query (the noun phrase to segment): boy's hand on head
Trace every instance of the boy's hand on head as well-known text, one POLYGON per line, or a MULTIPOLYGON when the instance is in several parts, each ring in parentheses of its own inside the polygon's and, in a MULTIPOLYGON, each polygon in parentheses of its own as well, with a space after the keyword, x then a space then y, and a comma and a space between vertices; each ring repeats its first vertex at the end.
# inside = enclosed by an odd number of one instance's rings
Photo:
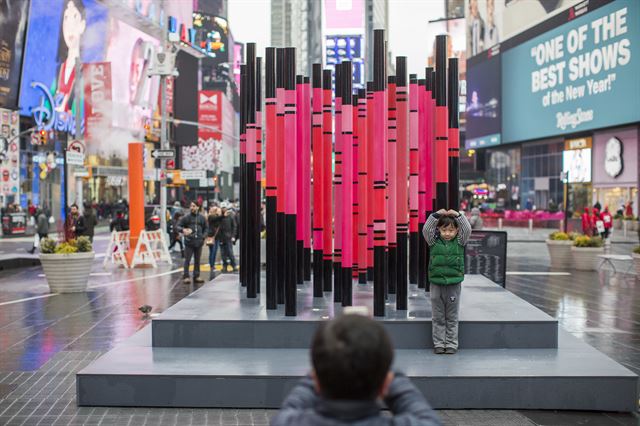
POLYGON ((439 209, 441 210, 437 211, 437 214, 441 216, 445 216, 449 213, 444 209, 439 209))
POLYGON ((454 217, 454 218, 459 216, 460 214, 456 211, 454 209, 450 209, 447 213, 449 216, 454 217))

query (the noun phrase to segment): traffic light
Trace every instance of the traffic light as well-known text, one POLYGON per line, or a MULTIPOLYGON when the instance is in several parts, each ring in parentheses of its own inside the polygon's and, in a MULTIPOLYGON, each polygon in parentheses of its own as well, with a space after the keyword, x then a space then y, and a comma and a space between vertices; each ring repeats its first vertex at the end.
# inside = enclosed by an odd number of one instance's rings
POLYGON ((41 145, 43 145, 47 144, 48 140, 48 133, 46 130, 42 129, 39 132, 39 140, 41 145))

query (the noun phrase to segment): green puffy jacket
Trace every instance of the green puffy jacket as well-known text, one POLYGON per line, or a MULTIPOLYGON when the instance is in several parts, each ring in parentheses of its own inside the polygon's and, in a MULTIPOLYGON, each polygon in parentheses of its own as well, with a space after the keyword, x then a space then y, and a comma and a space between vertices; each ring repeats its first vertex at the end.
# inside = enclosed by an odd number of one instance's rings
POLYGON ((458 284, 464 280, 464 248, 459 242, 457 237, 450 241, 446 241, 438 237, 435 244, 430 247, 430 256, 428 272, 429 282, 438 285, 447 285, 458 284))

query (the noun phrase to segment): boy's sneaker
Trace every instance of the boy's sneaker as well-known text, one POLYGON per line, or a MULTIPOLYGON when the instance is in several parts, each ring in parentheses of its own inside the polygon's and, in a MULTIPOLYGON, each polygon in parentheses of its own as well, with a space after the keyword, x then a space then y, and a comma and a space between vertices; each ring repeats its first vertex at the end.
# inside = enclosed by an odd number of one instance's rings
POLYGON ((234 268, 230 265, 227 265, 226 270, 226 272, 230 273, 234 272, 234 268))
POLYGON ((457 353, 457 349, 455 348, 446 348, 444 352, 446 354, 455 354, 457 353))
POLYGON ((204 279, 200 278, 201 277, 197 277, 195 278, 194 279, 194 283, 198 283, 200 284, 205 282, 204 279))
POLYGON ((191 281, 190 277, 183 277, 183 282, 186 284, 190 284, 191 282, 191 281))
POLYGON ((435 347, 434 349, 434 353, 437 354, 445 354, 445 348, 439 347, 435 347))

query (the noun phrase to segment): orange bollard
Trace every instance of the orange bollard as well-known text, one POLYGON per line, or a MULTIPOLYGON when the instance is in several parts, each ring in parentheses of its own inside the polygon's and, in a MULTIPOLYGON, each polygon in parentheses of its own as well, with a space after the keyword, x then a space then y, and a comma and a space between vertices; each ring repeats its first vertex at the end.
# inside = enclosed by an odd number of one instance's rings
POLYGON ((144 230, 144 177, 143 170, 144 144, 141 142, 131 142, 128 147, 129 158, 128 167, 129 207, 130 249, 127 255, 127 260, 130 266, 132 264, 133 256, 141 231, 144 230))

